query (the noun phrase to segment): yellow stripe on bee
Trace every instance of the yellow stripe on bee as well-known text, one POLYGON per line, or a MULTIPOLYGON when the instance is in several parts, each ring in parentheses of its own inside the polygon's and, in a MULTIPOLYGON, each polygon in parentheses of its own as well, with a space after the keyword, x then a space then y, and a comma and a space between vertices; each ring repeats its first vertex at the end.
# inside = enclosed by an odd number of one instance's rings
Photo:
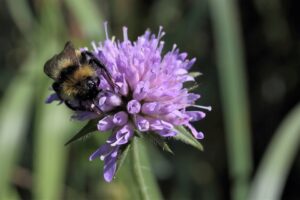
POLYGON ((81 51, 78 49, 76 49, 75 52, 76 55, 79 59, 81 56, 81 51))
POLYGON ((67 84, 65 84, 64 82, 63 87, 61 94, 60 94, 62 99, 67 100, 74 100, 77 93, 78 93, 78 89, 71 85, 67 84))
POLYGON ((88 65, 82 65, 74 72, 73 77, 76 80, 82 80, 88 77, 96 76, 95 75, 96 71, 95 70, 92 66, 88 65))
POLYGON ((94 77, 96 72, 93 67, 89 65, 81 65, 68 79, 63 82, 62 87, 62 93, 61 95, 64 100, 73 100, 78 93, 81 88, 78 88, 78 83, 85 80, 88 77, 94 77))
POLYGON ((74 62, 73 60, 68 58, 63 58, 65 59, 62 59, 58 61, 58 65, 56 66, 59 66, 61 69, 60 70, 67 67, 71 66, 75 63, 74 62))

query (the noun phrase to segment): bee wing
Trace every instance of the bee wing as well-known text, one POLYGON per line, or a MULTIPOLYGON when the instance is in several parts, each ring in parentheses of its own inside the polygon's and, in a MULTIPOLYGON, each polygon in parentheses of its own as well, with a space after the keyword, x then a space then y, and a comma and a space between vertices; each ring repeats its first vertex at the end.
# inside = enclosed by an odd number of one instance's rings
POLYGON ((57 55, 55 55, 45 63, 44 67, 44 71, 50 78, 55 79, 58 77, 59 71, 58 69, 56 59, 57 61, 57 55))
POLYGON ((69 40, 65 45, 64 49, 60 53, 55 55, 45 63, 44 68, 44 72, 51 78, 55 80, 59 77, 61 70, 65 68, 70 66, 79 65, 79 60, 76 54, 76 50, 73 45, 69 40))

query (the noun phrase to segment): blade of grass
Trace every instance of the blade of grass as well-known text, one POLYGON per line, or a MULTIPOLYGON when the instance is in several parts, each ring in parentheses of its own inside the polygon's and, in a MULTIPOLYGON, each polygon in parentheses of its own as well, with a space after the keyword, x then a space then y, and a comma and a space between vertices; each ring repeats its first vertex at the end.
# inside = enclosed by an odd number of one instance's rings
MULTIPOLYGON (((29 123, 29 114, 34 93, 41 83, 36 84, 35 79, 37 75, 41 75, 43 63, 46 58, 45 55, 50 46, 48 44, 45 48, 44 43, 45 40, 41 40, 45 51, 38 51, 41 49, 36 49, 35 45, 26 46, 32 52, 28 53, 31 57, 29 63, 21 68, 26 71, 24 72, 13 81, 13 88, 8 89, 7 95, 4 99, 1 115, 0 130, 1 128, 0 141, 0 156, 1 160, 0 181, 0 199, 9 199, 11 196, 6 196, 6 190, 8 195, 12 194, 13 190, 10 188, 11 184, 9 180, 15 164, 17 160, 17 155, 22 152, 21 150, 24 131, 27 131, 27 127, 29 123)), ((38 24, 34 24, 31 14, 26 4, 22 3, 16 7, 13 7, 18 0, 14 0, 13 2, 8 2, 14 19, 17 24, 21 20, 24 24, 18 24, 20 29, 24 34, 24 38, 31 42, 29 44, 37 44, 36 42, 42 38, 51 43, 48 38, 53 37, 52 32, 43 30, 40 34, 36 34, 34 35, 30 34, 31 29, 40 30, 42 26, 38 27, 29 27, 38 24), (20 14, 16 12, 20 10, 20 14)), ((58 30, 57 26, 50 27, 49 23, 45 23, 49 29, 46 30, 58 30)), ((60 19, 58 12, 53 12, 49 18, 53 19, 53 15, 60 19)), ((40 101, 45 101, 40 97, 39 97, 40 101)), ((14 198, 18 195, 10 195, 14 198)), ((62 20, 55 20, 60 22, 62 20)), ((51 187, 51 181, 50 183, 50 189, 51 187)), ((41 184, 37 183, 35 184, 39 185, 41 184)), ((48 128, 53 128, 49 126, 48 128)))
POLYGON ((262 199, 266 199, 271 200, 281 199, 281 195, 290 169, 294 159, 299 149, 300 143, 300 104, 298 104, 287 116, 280 125, 273 137, 262 159, 255 176, 253 181, 249 197, 250 200, 262 199))
POLYGON ((212 17, 215 37, 217 56, 217 63, 220 83, 225 124, 227 139, 227 148, 229 160, 230 179, 233 180, 232 195, 232 199, 236 200, 245 199, 249 188, 249 179, 252 167, 251 143, 250 136, 249 113, 248 108, 246 80, 245 80, 243 48, 241 42, 240 26, 238 22, 239 17, 235 1, 233 0, 209 0, 212 17))
MULTIPOLYGON (((21 199, 17 192, 14 188, 10 188, 10 190, 9 188, 5 196, 5 200, 21 200, 21 199)), ((3 197, 1 194, 0 197, 3 197)))
POLYGON ((68 7, 72 12, 79 23, 79 26, 81 30, 84 34, 86 39, 88 38, 92 38, 96 37, 99 38, 103 32, 101 28, 103 23, 103 19, 100 13, 100 8, 97 9, 97 6, 94 1, 88 0, 89 1, 73 0, 67 0, 65 1, 68 7))
MULTIPOLYGON (((33 162, 34 172, 34 180, 33 195, 34 199, 62 199, 64 190, 65 192, 64 182, 66 171, 66 161, 68 148, 64 146, 64 144, 68 135, 76 130, 71 130, 76 126, 69 120, 70 114, 65 106, 58 106, 54 104, 49 105, 43 104, 46 97, 45 93, 51 84, 50 82, 45 83, 46 77, 42 72, 42 67, 45 61, 51 57, 54 54, 60 51, 63 46, 64 42, 62 42, 66 32, 66 26, 63 22, 61 2, 57 0, 52 1, 42 1, 39 11, 40 24, 35 39, 37 45, 36 45, 35 49, 38 55, 38 61, 35 65, 39 74, 39 79, 35 80, 40 84, 35 87, 37 98, 36 119, 34 122, 34 133, 35 137, 34 144, 34 158, 33 162)), ((86 26, 90 27, 91 22, 85 20, 86 26)), ((96 8, 92 6, 90 11, 96 8)), ((85 13, 90 16, 89 12, 85 13)), ((84 5, 81 9, 85 9, 84 5)))
MULTIPOLYGON (((37 46, 35 50, 39 55, 34 66, 37 72, 37 78, 35 81, 39 83, 34 86, 36 98, 35 111, 36 111, 34 123, 34 141, 33 168, 34 172, 33 181, 34 184, 33 189, 33 199, 62 199, 63 190, 65 190, 64 185, 66 158, 68 148, 63 145, 69 135, 72 123, 69 119, 70 115, 64 106, 58 106, 54 103, 49 105, 44 103, 47 95, 49 94, 48 89, 51 84, 44 80, 49 80, 43 73, 43 69, 42 67, 45 61, 50 56, 59 51, 58 41, 49 36, 47 42, 48 44, 46 49, 44 46, 37 46)), ((47 37, 45 35, 41 37, 47 37)))
POLYGON ((10 180, 23 144, 24 139, 24 135, 27 130, 29 122, 29 115, 32 101, 33 91, 31 88, 32 86, 32 80, 30 76, 23 75, 25 74, 21 74, 16 76, 12 83, 7 90, 5 95, 1 103, 0 128, 0 159, 1 163, 0 176, 0 199, 7 199, 6 195, 11 185, 10 180))
POLYGON ((6 3, 9 11, 12 17, 12 18, 21 32, 25 35, 29 33, 27 32, 30 32, 34 22, 34 18, 29 7, 29 5, 26 1, 22 0, 6 0, 6 3))
MULTIPOLYGON (((68 112, 62 106, 50 105, 43 105, 43 100, 41 105, 39 105, 35 124, 37 125, 35 132, 36 137, 35 141, 34 164, 35 173, 35 177, 34 183, 36 183, 34 187, 34 195, 35 199, 62 199, 62 193, 64 190, 63 186, 65 170, 67 149, 64 145, 64 143, 70 131, 70 127, 72 123, 68 120, 70 116, 68 112)), ((45 99, 46 97, 40 98, 45 99)))

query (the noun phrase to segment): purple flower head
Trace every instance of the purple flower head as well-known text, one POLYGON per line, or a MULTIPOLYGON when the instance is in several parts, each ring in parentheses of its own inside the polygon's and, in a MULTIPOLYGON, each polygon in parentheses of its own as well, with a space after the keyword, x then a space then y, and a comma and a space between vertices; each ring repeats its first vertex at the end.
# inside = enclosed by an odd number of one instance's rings
MULTIPOLYGON (((130 41, 127 34, 127 28, 123 27, 123 41, 117 41, 113 38, 109 38, 105 25, 106 35, 106 40, 97 44, 93 43, 93 53, 107 68, 116 84, 115 89, 111 87, 106 79, 99 84, 99 88, 103 91, 99 94, 99 107, 104 112, 117 110, 114 115, 109 115, 100 120, 98 124, 99 131, 104 131, 111 130, 115 131, 114 141, 109 140, 105 146, 109 146, 110 152, 117 151, 118 147, 127 143, 133 135, 133 128, 141 132, 153 131, 163 137, 174 137, 177 133, 175 126, 183 125, 187 127, 196 139, 203 139, 203 132, 199 132, 189 123, 203 119, 206 114, 202 111, 185 111, 189 107, 193 107, 196 101, 201 96, 197 94, 190 93, 183 86, 184 82, 194 81, 194 78, 188 74, 188 71, 195 62, 196 58, 189 60, 187 58, 187 53, 180 53, 175 44, 172 50, 163 55, 161 54, 165 43, 161 39, 165 34, 160 26, 158 35, 151 34, 148 30, 134 42, 130 41), (126 122, 127 125, 123 126, 126 122)), ((110 167, 112 168, 110 172, 114 172, 116 159, 110 157, 109 161, 104 160, 107 166, 111 163, 110 167)), ((210 107, 203 107, 210 111, 210 107)), ((93 155, 99 151, 98 149, 93 155)), ((112 179, 106 179, 107 181, 112 179)))
MULTIPOLYGON (((188 71, 195 62, 195 58, 187 60, 187 53, 180 53, 175 44, 172 50, 168 52, 163 56, 162 51, 164 43, 161 39, 165 34, 160 27, 157 37, 148 30, 142 36, 138 37, 137 41, 132 42, 128 39, 127 28, 123 27, 123 41, 117 41, 108 37, 107 28, 106 29, 106 40, 97 44, 93 44, 93 53, 108 69, 118 87, 118 92, 114 93, 117 89, 108 87, 107 81, 99 86, 103 91, 102 98, 110 96, 104 94, 109 91, 118 96, 116 106, 111 103, 107 105, 111 109, 118 106, 123 105, 125 112, 134 119, 136 119, 136 115, 140 115, 144 116, 144 122, 148 118, 153 120, 158 119, 169 123, 175 126, 182 125, 190 127, 189 121, 197 121, 205 117, 205 113, 201 111, 185 111, 189 107, 193 107, 196 101, 201 96, 197 94, 189 93, 187 89, 183 87, 183 82, 194 81, 194 78, 188 74, 188 71)), ((141 124, 141 120, 134 120, 135 127, 139 128, 141 124)), ((106 104, 99 100, 99 106, 106 104)), ((212 108, 206 107, 207 111, 212 108)))
MULTIPOLYGON (((98 149, 90 156, 90 161, 98 157, 104 161, 104 178, 108 183, 113 179, 116 169, 117 158, 124 144, 127 146, 134 135, 134 131, 138 131, 142 134, 156 134, 161 137, 175 137, 178 133, 176 126, 185 126, 196 139, 204 139, 203 133, 196 130, 191 123, 203 119, 206 115, 202 110, 211 110, 211 107, 198 106, 194 104, 201 96, 197 94, 191 93, 183 86, 185 82, 193 82, 194 79, 188 72, 197 59, 187 59, 187 53, 181 53, 175 44, 171 50, 163 55, 162 51, 165 43, 161 39, 165 34, 161 26, 157 35, 153 34, 148 30, 135 41, 129 41, 127 33, 127 28, 123 27, 123 40, 117 40, 113 37, 109 38, 107 30, 107 24, 105 24, 106 38, 103 42, 96 43, 92 43, 93 49, 90 51, 99 62, 103 64, 111 77, 111 79, 101 71, 97 72, 100 80, 98 87, 99 93, 91 106, 98 108, 97 112, 89 113, 94 111, 77 113, 74 118, 81 119, 91 119, 100 114, 105 117, 98 121, 97 127, 100 132, 108 131, 112 130, 112 136, 107 140, 105 144, 98 149), (198 110, 191 111, 191 108, 197 108, 198 110)), ((48 102, 55 101, 57 97, 54 95, 48 99, 48 102)), ((88 49, 83 47, 82 52, 88 49)))

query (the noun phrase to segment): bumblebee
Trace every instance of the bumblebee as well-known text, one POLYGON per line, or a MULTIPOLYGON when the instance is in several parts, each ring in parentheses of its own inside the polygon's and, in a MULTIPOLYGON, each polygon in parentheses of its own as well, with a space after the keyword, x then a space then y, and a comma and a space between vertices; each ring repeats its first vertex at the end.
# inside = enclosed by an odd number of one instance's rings
POLYGON ((66 42, 64 49, 60 53, 55 55, 46 62, 44 66, 44 73, 54 80, 52 87, 57 94, 60 99, 65 102, 66 105, 73 110, 80 110, 84 111, 91 110, 96 106, 92 102, 97 96, 100 91, 98 87, 101 80, 99 78, 98 71, 107 80, 112 87, 114 84, 110 74, 106 68, 91 52, 87 51, 81 51, 75 48, 71 42, 66 42))

